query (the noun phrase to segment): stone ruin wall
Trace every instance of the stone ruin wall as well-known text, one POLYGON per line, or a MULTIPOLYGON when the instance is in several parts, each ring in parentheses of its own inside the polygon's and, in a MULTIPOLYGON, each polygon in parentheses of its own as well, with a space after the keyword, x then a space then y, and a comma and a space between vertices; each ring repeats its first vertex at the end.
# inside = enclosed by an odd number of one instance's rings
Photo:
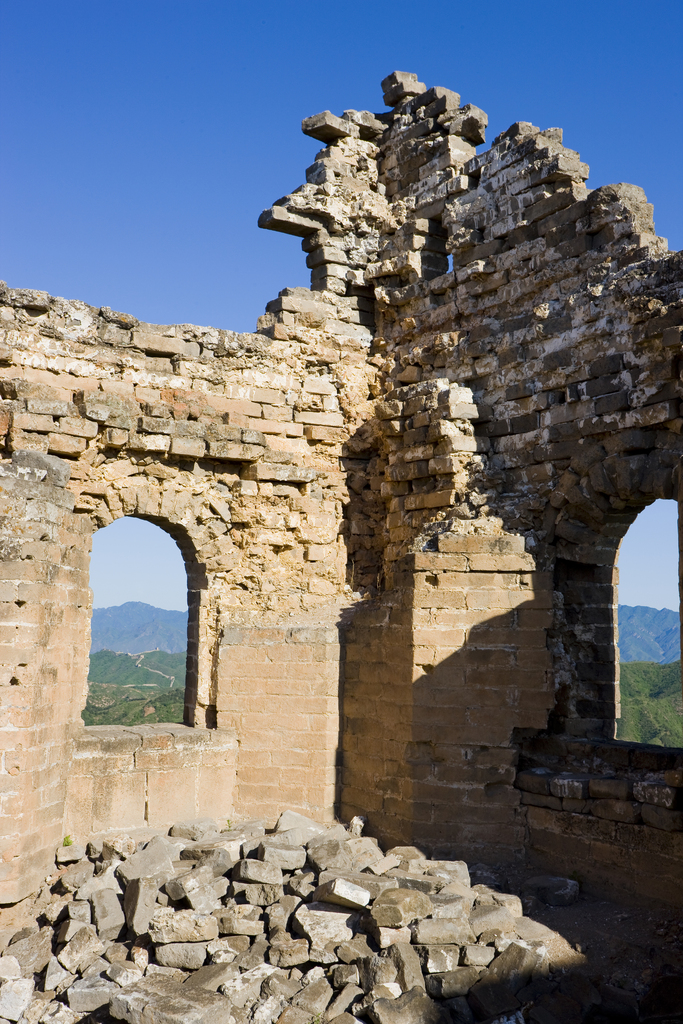
POLYGON ((683 262, 658 236, 642 189, 622 184, 587 190, 588 167, 562 143, 562 132, 517 122, 482 152, 487 115, 446 88, 427 89, 415 76, 396 72, 383 83, 388 114, 326 112, 303 121, 303 132, 324 143, 301 186, 261 215, 260 226, 299 236, 311 271, 311 289, 283 289, 250 335, 188 325, 160 326, 33 291, 5 290, 0 357, 4 586, 2 846, 9 900, 29 891, 68 822, 81 829, 170 820, 168 795, 182 791, 188 813, 218 804, 224 814, 273 816, 286 803, 323 818, 367 813, 371 833, 482 861, 530 858, 596 883, 683 902, 683 752, 615 742, 619 697, 615 644, 615 561, 619 542, 638 512, 655 498, 676 498, 683 449, 680 368, 683 262), (185 728, 83 729, 90 609, 87 575, 91 533, 123 515, 141 515, 172 533, 186 558, 190 615, 185 728))

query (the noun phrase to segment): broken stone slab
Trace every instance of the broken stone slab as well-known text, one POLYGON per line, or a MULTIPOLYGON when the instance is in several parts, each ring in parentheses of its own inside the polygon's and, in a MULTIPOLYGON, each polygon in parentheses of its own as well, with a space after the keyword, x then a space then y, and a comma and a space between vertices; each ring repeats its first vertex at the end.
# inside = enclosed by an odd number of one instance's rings
POLYGON ((373 918, 369 914, 363 923, 365 928, 381 949, 387 949, 398 943, 410 943, 411 939, 411 932, 409 927, 393 928, 379 926, 373 918))
POLYGON ((472 966, 461 966, 440 974, 431 974, 425 979, 427 992, 434 998, 447 999, 466 995, 478 979, 480 974, 480 969, 472 966))
POLYGON ((428 996, 424 989, 416 987, 409 992, 393 1000, 382 998, 373 1003, 367 1010, 367 1015, 372 1024, 450 1024, 450 1018, 442 1008, 428 996))
POLYGON ((337 837, 324 838, 308 844, 308 859, 316 871, 333 870, 352 870, 352 857, 345 840, 337 837))
POLYGON ((335 878, 318 886, 313 895, 313 901, 337 905, 356 910, 363 910, 372 900, 371 894, 367 889, 341 878, 335 878))
POLYGON ((226 1024, 229 1008, 224 997, 201 989, 194 989, 185 994, 179 981, 162 976, 151 976, 125 989, 118 989, 110 998, 110 1013, 114 1017, 132 1024, 147 1024, 154 1021, 170 1024, 226 1024))
POLYGON ((175 911, 171 908, 160 908, 155 912, 149 927, 150 938, 156 943, 191 942, 204 942, 218 938, 218 921, 211 914, 199 914, 190 910, 175 911))
POLYGON ((140 971, 131 964, 117 963, 112 963, 106 970, 106 976, 120 987, 123 988, 136 983, 142 979, 142 972, 140 971))
POLYGON ((469 992, 468 999, 474 1012, 484 1018, 517 1010, 521 1006, 515 994, 531 981, 535 974, 540 972, 542 959, 537 953, 513 942, 483 971, 469 992))
POLYGON ((86 883, 94 875, 94 864, 88 860, 80 860, 66 869, 60 877, 58 885, 62 892, 74 892, 86 883))
POLYGON ((427 91, 424 83, 418 81, 417 74, 399 71, 395 71, 381 81, 381 86, 383 93, 383 100, 386 106, 393 107, 409 97, 417 96, 427 91))
POLYGON ((47 966, 44 981, 45 991, 56 991, 59 993, 66 990, 75 979, 75 975, 66 970, 59 962, 56 956, 52 956, 47 966))
POLYGON ((82 1013, 90 1013, 108 1004, 112 994, 120 988, 111 980, 96 975, 76 980, 69 988, 67 992, 67 998, 69 1006, 72 1010, 82 1013))
POLYGON ((359 986, 352 984, 346 984, 330 1003, 327 1010, 326 1019, 331 1022, 337 1022, 337 1024, 346 1024, 346 1022, 355 1022, 356 1018, 350 1013, 346 1012, 363 998, 363 991, 359 986))
POLYGON ((117 860, 99 874, 91 877, 82 885, 78 889, 76 894, 79 901, 84 901, 89 900, 95 893, 105 889, 108 889, 120 895, 123 891, 116 875, 117 868, 121 862, 117 860))
POLYGON ((469 917, 470 926, 475 936, 479 937, 483 932, 496 930, 504 934, 515 932, 515 920, 506 908, 498 905, 486 905, 474 908, 469 917))
POLYGON ((62 845, 56 849, 55 861, 58 866, 74 863, 86 858, 86 852, 85 848, 76 843, 66 846, 62 845))
POLYGON ((314 836, 320 836, 328 830, 328 826, 314 820, 314 818, 307 818, 305 814, 301 814, 297 811, 283 811, 275 825, 275 835, 279 833, 283 833, 291 828, 297 828, 301 830, 303 842, 306 842, 314 836), (310 836, 306 837, 305 833, 310 833, 310 836))
POLYGON ((242 1008, 257 998, 263 982, 267 977, 278 969, 273 966, 262 962, 260 965, 247 971, 236 978, 220 986, 221 993, 226 996, 235 1007, 242 1008))
POLYGON ((579 896, 579 883, 573 879, 556 876, 537 876, 526 881, 523 885, 522 890, 525 895, 535 897, 550 906, 568 906, 576 902, 579 896))
POLYGON ((310 957, 310 949, 307 938, 294 939, 288 937, 283 939, 277 938, 271 942, 268 952, 269 961, 273 966, 285 969, 294 967, 309 961, 310 957))
POLYGON ((203 966, 206 959, 206 942, 176 942, 155 945, 155 956, 157 963, 162 966, 191 971, 197 970, 203 966))
POLYGON ((461 953, 463 965, 468 966, 485 967, 489 965, 496 955, 496 951, 494 947, 478 945, 468 945, 463 947, 461 953))
POLYGON ((32 978, 19 978, 5 981, 0 987, 0 1018, 14 1022, 20 1019, 29 1005, 34 991, 34 982, 32 978))
POLYGON ((462 945, 473 944, 476 939, 468 922, 464 922, 459 919, 424 919, 410 926, 413 945, 449 945, 453 944, 462 945))
POLYGON ((264 863, 273 865, 283 871, 294 871, 303 867, 306 862, 306 851, 302 845, 292 846, 281 844, 277 840, 267 839, 260 842, 257 851, 257 858, 264 863))
POLYGON ((115 859, 122 860, 126 860, 136 852, 137 846, 136 840, 131 836, 126 833, 121 833, 114 835, 109 835, 101 840, 101 846, 100 855, 103 860, 115 859))
POLYGON ((324 111, 301 120, 301 129, 303 133, 326 144, 332 143, 341 138, 358 138, 360 134, 359 126, 349 120, 343 119, 334 115, 329 111, 324 111))
POLYGON ((472 900, 456 894, 443 894, 442 892, 437 894, 432 894, 429 898, 432 905, 431 913, 429 916, 435 919, 442 918, 447 918, 467 920, 472 910, 472 900))
POLYGON ((280 901, 284 895, 284 891, 283 886, 274 884, 264 883, 255 883, 233 882, 230 887, 230 894, 234 897, 238 897, 242 896, 250 905, 261 907, 268 907, 280 901))
POLYGON ((166 883, 164 887, 165 891, 172 900, 179 901, 183 899, 191 892, 203 884, 213 881, 213 871, 209 866, 201 867, 197 863, 194 868, 175 876, 166 883))
POLYGON ((136 935, 142 935, 148 931, 149 925, 157 907, 156 903, 158 890, 156 879, 140 877, 131 880, 126 888, 124 900, 124 913, 127 925, 136 935))
POLYGON ((458 860, 435 860, 431 861, 427 861, 425 869, 427 874, 437 877, 443 877, 451 881, 456 881, 466 886, 470 886, 470 876, 468 867, 465 861, 458 860))
POLYGON ((444 945, 432 944, 430 945, 417 945, 413 947, 418 958, 423 972, 429 974, 445 973, 453 970, 460 964, 460 945, 444 945))
POLYGON ((21 977, 21 967, 17 958, 10 954, 0 956, 0 983, 9 980, 13 980, 21 977))
POLYGON ((241 859, 235 866, 232 871, 233 880, 249 883, 260 883, 281 886, 283 882, 283 876, 281 868, 274 864, 251 859, 241 859))
POLYGON ((387 955, 396 968, 396 980, 404 993, 416 987, 424 988, 425 984, 418 955, 414 947, 407 943, 394 943, 389 948, 387 955))
POLYGON ((314 1016, 324 1013, 334 994, 334 990, 327 980, 323 977, 308 984, 292 1000, 293 1005, 297 1006, 314 1016))
POLYGON ((211 964, 200 967, 184 982, 184 991, 190 991, 195 987, 217 992, 220 986, 240 976, 239 968, 232 964, 211 964))
POLYGON ((58 962, 69 972, 73 974, 83 970, 97 957, 104 951, 104 945, 97 935, 95 928, 91 925, 84 924, 57 955, 58 962))
POLYGON ((172 878, 175 873, 170 853, 170 845, 160 837, 154 837, 143 849, 137 852, 118 866, 117 873, 125 886, 134 878, 146 877, 158 879, 160 886, 172 878))
POLYGON ((371 912, 372 918, 379 927, 400 928, 426 917, 431 913, 432 905, 428 897, 421 892, 408 889, 398 888, 393 890, 387 890, 375 899, 371 912))
POLYGON ((215 837, 220 833, 220 827, 215 820, 208 818, 197 819, 179 822, 174 824, 169 831, 169 836, 193 842, 200 841, 208 836, 215 837))
POLYGON ((93 894, 91 901, 93 919, 100 939, 104 941, 108 940, 115 941, 119 936, 126 923, 124 912, 119 897, 112 889, 103 889, 93 894))
POLYGON ((412 889, 429 895, 437 893, 442 890, 447 883, 445 879, 434 876, 429 876, 425 875, 420 871, 408 871, 401 868, 389 870, 388 875, 397 879, 400 888, 407 889, 412 889))
POLYGON ((298 907, 293 916, 293 929, 310 940, 312 945, 324 947, 328 942, 343 943, 352 940, 355 927, 358 919, 356 915, 347 911, 340 911, 336 906, 322 903, 312 902, 308 904, 302 904, 298 907))
POLYGON ((379 985, 395 982, 397 975, 397 968, 391 959, 374 954, 372 956, 360 958, 356 963, 359 976, 359 984, 365 994, 370 992, 379 985))
POLYGON ((379 877, 364 873, 347 870, 339 870, 332 869, 319 872, 318 882, 321 886, 331 880, 340 879, 360 887, 368 891, 374 901, 385 891, 398 889, 399 885, 398 880, 393 878, 379 877))
POLYGON ((254 936, 263 934, 265 924, 261 917, 260 907, 249 905, 232 904, 225 908, 213 911, 213 915, 217 922, 220 935, 233 935, 254 936))

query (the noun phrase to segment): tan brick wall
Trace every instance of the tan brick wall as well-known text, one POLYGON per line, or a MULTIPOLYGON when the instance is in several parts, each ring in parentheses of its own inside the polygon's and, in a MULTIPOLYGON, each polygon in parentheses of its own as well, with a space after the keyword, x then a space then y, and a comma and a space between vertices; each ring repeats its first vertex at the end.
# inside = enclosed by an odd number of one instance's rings
POLYGON ((517 754, 513 739, 517 727, 545 728, 553 698, 544 628, 552 600, 550 575, 533 571, 533 561, 523 552, 523 538, 444 534, 439 541, 445 552, 424 552, 403 558, 389 580, 393 585, 380 602, 358 607, 346 636, 343 709, 344 743, 342 814, 367 813, 371 827, 388 841, 414 842, 428 850, 447 849, 467 858, 505 860, 522 855, 523 827, 519 812, 519 795, 513 787, 517 754))

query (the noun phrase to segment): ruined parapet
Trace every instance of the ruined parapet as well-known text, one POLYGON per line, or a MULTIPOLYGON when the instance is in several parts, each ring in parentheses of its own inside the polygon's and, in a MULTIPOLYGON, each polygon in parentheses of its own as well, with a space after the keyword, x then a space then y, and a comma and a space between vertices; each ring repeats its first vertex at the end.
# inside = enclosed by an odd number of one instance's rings
MULTIPOLYGON (((683 263, 655 233, 652 210, 640 188, 623 184, 587 189, 588 166, 563 143, 561 130, 517 122, 484 149, 487 115, 449 89, 425 86, 412 73, 394 72, 382 84, 387 112, 323 112, 303 121, 303 131, 323 144, 302 185, 261 215, 260 225, 302 238, 312 288, 285 288, 269 303, 253 335, 187 325, 144 325, 131 316, 29 291, 3 290, 0 308, 0 433, 8 458, 24 450, 59 456, 70 466, 74 516, 81 518, 84 568, 90 532, 123 515, 143 516, 169 530, 183 551, 188 572, 190 615, 186 723, 236 733, 235 809, 268 815, 283 800, 323 818, 362 810, 376 833, 496 860, 521 858, 525 848, 551 862, 560 835, 590 837, 591 807, 536 805, 513 786, 520 755, 532 765, 552 748, 557 771, 590 748, 612 748, 620 705, 615 630, 616 552, 637 512, 655 499, 676 497, 683 438, 679 360, 683 327, 683 263)), ((660 818, 672 826, 667 878, 680 862, 678 818, 648 813, 619 832, 621 848, 655 849, 660 818)), ((83 605, 76 646, 86 644, 88 613, 83 605)), ((665 760, 655 758, 638 769, 659 776, 665 760)))

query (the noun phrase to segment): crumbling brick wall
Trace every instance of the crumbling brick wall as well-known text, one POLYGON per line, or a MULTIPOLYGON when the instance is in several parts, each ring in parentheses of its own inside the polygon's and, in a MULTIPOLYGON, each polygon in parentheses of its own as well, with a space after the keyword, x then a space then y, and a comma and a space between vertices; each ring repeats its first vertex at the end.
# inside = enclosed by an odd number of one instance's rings
MULTIPOLYGON (((552 739, 553 771, 576 770, 570 743, 613 744, 619 701, 615 629, 616 556, 620 540, 639 511, 656 498, 675 498, 683 444, 679 358, 683 315, 683 261, 657 234, 643 190, 625 183, 587 189, 588 166, 562 143, 562 132, 518 121, 484 148, 487 115, 446 88, 426 88, 414 75, 396 72, 383 82, 386 112, 324 112, 303 121, 304 132, 323 143, 301 186, 261 215, 260 226, 301 237, 312 288, 285 289, 268 306, 254 334, 140 323, 125 315, 31 292, 4 292, 0 385, 7 457, 29 449, 58 456, 70 465, 75 514, 85 520, 84 536, 122 515, 142 515, 171 531, 185 554, 191 596, 187 724, 236 730, 236 810, 269 815, 283 799, 320 814, 366 812, 377 833, 490 860, 532 854, 551 863, 559 845, 550 834, 591 834, 594 804, 532 805, 514 780, 518 768, 541 767, 552 739)), ((675 785, 669 817, 633 809, 620 834, 625 849, 673 835, 667 878, 681 861, 681 786, 675 785)), ((663 785, 663 772, 680 768, 676 751, 637 770, 663 785)), ((599 842, 589 846, 583 877, 601 877, 599 842)))

